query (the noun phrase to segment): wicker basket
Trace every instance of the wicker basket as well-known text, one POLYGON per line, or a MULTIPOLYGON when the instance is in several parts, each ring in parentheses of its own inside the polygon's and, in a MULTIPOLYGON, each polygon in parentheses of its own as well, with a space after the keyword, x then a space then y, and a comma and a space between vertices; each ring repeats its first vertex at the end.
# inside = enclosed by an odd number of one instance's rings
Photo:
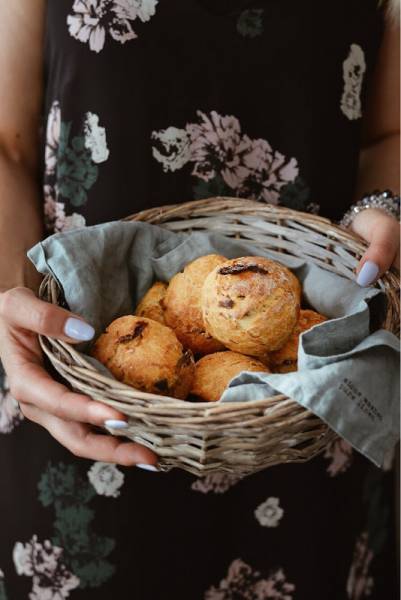
MULTIPOLYGON (((187 402, 141 392, 101 374, 70 345, 53 339, 41 337, 42 348, 57 371, 71 384, 72 388, 116 408, 129 417, 129 428, 121 434, 155 451, 160 458, 160 467, 163 471, 177 466, 200 477, 220 470, 243 476, 276 464, 307 461, 321 452, 334 440, 335 434, 317 417, 286 396, 280 395, 253 402, 216 404, 187 402)), ((364 242, 323 218, 253 201, 228 198, 214 198, 148 210, 127 218, 133 221, 143 221, 161 226, 175 232, 212 231, 228 236, 251 241, 254 245, 279 253, 285 253, 305 258, 323 268, 352 279, 358 259, 365 249, 364 242)), ((391 270, 377 283, 386 293, 388 300, 387 314, 383 326, 397 334, 399 324, 398 275, 391 270)), ((62 302, 61 293, 55 280, 47 275, 39 291, 42 298, 56 304, 62 302)))

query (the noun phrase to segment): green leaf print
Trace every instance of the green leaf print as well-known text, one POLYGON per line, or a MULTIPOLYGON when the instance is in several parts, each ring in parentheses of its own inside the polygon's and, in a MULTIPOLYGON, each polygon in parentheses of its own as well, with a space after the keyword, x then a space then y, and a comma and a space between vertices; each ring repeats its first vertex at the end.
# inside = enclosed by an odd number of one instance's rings
POLYGON ((86 505, 96 496, 96 492, 87 480, 81 476, 76 466, 59 463, 55 465, 49 463, 38 484, 39 500, 43 506, 48 507, 52 505, 55 511, 54 532, 51 540, 54 545, 63 548, 63 560, 66 565, 80 580, 80 588, 97 587, 110 578, 114 572, 116 568, 105 559, 113 550, 116 542, 110 538, 100 536, 90 529, 96 513, 86 505))
POLYGON ((201 180, 194 186, 193 191, 194 199, 201 199, 218 196, 233 196, 234 194, 233 190, 226 184, 221 176, 217 175, 212 179, 208 181, 201 180))
POLYGON ((287 184, 280 190, 279 204, 288 208, 301 211, 307 211, 310 203, 310 190, 305 181, 299 176, 294 181, 287 184))
POLYGON ((263 20, 262 16, 265 10, 261 9, 249 9, 243 11, 239 16, 237 22, 237 29, 238 33, 244 37, 254 38, 262 34, 263 30, 263 20))
POLYGON ((86 503, 96 496, 96 493, 91 485, 83 478, 78 473, 75 465, 67 465, 60 463, 55 467, 49 462, 44 473, 43 473, 38 485, 39 493, 39 500, 45 507, 49 506, 57 501, 65 502, 67 505, 71 503, 86 503))
POLYGON ((69 200, 73 206, 81 206, 87 202, 87 192, 94 184, 98 177, 99 171, 97 165, 93 163, 92 158, 91 151, 85 147, 85 136, 77 136, 72 139, 70 147, 69 143, 71 128, 71 123, 66 123, 62 122, 61 125, 57 167, 57 188, 59 195, 69 200))
POLYGON ((115 572, 115 566, 104 560, 94 560, 83 563, 74 560, 70 563, 70 567, 80 580, 80 588, 86 588, 90 587, 93 588, 98 587, 110 579, 115 572))

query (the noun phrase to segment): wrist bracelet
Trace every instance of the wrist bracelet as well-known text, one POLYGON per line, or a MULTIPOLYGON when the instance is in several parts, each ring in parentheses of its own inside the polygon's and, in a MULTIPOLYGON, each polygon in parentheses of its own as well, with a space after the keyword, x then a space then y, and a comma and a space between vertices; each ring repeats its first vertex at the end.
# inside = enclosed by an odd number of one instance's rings
POLYGON ((391 191, 387 190, 383 192, 375 191, 371 194, 367 194, 360 200, 351 206, 340 221, 340 225, 346 228, 350 226, 358 213, 369 208, 376 208, 382 210, 399 221, 400 215, 400 196, 394 195, 391 191))

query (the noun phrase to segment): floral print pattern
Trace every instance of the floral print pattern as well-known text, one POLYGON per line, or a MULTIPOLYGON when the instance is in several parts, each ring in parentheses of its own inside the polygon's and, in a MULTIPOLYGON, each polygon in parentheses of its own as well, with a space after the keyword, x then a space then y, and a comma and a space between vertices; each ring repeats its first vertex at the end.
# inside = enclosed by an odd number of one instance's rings
POLYGON ((96 182, 99 174, 99 164, 108 160, 110 152, 107 145, 106 132, 105 128, 101 126, 99 116, 91 112, 87 112, 83 121, 81 135, 71 136, 72 123, 62 121, 59 101, 54 101, 49 112, 46 131, 44 195, 44 211, 46 228, 50 231, 59 232, 84 227, 86 223, 83 216, 73 211, 69 216, 66 212, 67 203, 76 207, 81 206, 87 202, 87 194, 96 182))
POLYGON ((218 587, 212 587, 205 593, 204 600, 263 600, 267 599, 284 600, 294 600, 293 592, 295 591, 295 585, 287 581, 284 571, 281 568, 273 572, 266 578, 262 578, 261 574, 250 566, 240 559, 235 559, 230 566, 226 578, 221 581, 218 587))
POLYGON ((97 494, 109 497, 117 498, 120 494, 120 489, 124 481, 124 474, 113 464, 99 462, 95 462, 88 472, 88 479, 93 486, 97 493, 97 494))
POLYGON ((269 497, 266 501, 259 505, 255 511, 255 517, 258 521, 261 526, 268 527, 277 527, 280 521, 284 514, 283 509, 279 505, 279 499, 275 497, 269 497))
POLYGON ((333 477, 348 470, 348 469, 352 463, 353 457, 353 450, 351 445, 342 438, 338 437, 327 446, 323 456, 331 461, 327 469, 328 474, 333 477))
POLYGON ((343 64, 343 77, 344 83, 343 94, 341 100, 341 110, 346 117, 350 120, 355 120, 362 117, 361 93, 362 89, 364 74, 366 70, 366 66, 364 53, 361 47, 357 44, 351 44, 349 53, 343 64))
POLYGON ((210 492, 217 494, 222 494, 235 485, 241 480, 241 478, 232 474, 224 472, 219 473, 214 473, 206 475, 204 478, 198 478, 191 486, 191 490, 206 494, 210 492))
POLYGON ((359 537, 356 542, 352 564, 347 583, 347 592, 349 600, 362 600, 371 594, 373 586, 373 579, 369 573, 370 565, 373 558, 373 552, 369 549, 368 542, 368 536, 367 532, 363 532, 359 537))
POLYGON ((261 35, 263 32, 263 17, 264 9, 247 9, 242 12, 239 16, 237 22, 237 29, 238 33, 244 37, 254 38, 261 35))
POLYGON ((62 600, 70 596, 70 592, 79 585, 79 579, 72 573, 68 570, 63 561, 63 552, 62 548, 52 545, 50 541, 46 540, 42 543, 38 542, 38 538, 35 534, 30 541, 26 543, 17 542, 14 547, 13 558, 16 570, 19 575, 24 575, 32 577, 32 590, 29 595, 29 600, 62 600))
POLYGON ((0 363, 0 434, 10 434, 15 428, 24 418, 17 402, 11 395, 7 379, 2 366, 0 363))
POLYGON ((49 463, 38 484, 39 500, 44 507, 53 507, 55 513, 54 532, 51 540, 54 545, 63 548, 63 562, 78 579, 80 588, 97 588, 107 581, 114 574, 115 566, 109 562, 108 557, 114 548, 115 543, 113 539, 99 535, 92 530, 92 524, 95 514, 89 504, 97 494, 92 485, 81 476, 76 465, 55 464, 49 463))
MULTIPOLYGON (((235 116, 223 116, 214 111, 209 114, 197 111, 199 121, 187 124, 185 130, 174 127, 152 133, 152 139, 156 142, 153 146, 153 157, 161 163, 165 172, 178 170, 188 163, 192 163, 192 175, 207 184, 212 184, 217 180, 232 194, 244 197, 249 197, 277 204, 282 190, 286 185, 295 181, 299 173, 298 163, 295 158, 288 159, 278 151, 273 149, 266 139, 252 139, 241 131, 241 125, 235 116)), ((206 192, 208 186, 204 186, 206 192)))
POLYGON ((82 43, 88 43, 90 50, 99 53, 104 47, 107 33, 116 41, 123 44, 138 37, 132 27, 132 23, 137 19, 146 23, 155 13, 158 0, 75 0, 72 8, 73 14, 68 15, 67 22, 70 35, 82 43))

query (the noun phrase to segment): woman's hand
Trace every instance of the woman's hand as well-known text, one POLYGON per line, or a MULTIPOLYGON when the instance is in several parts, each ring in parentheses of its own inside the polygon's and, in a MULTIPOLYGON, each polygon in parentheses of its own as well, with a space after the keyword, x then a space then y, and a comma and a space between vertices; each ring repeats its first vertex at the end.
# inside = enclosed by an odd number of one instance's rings
POLYGON ((400 269, 400 225, 394 218, 388 215, 381 209, 366 209, 357 214, 352 224, 351 229, 370 244, 369 247, 361 259, 357 271, 357 283, 363 287, 371 285, 375 281, 393 265, 400 269))
POLYGON ((19 403, 24 416, 46 428, 50 434, 76 456, 94 460, 115 463, 127 466, 136 465, 153 470, 157 460, 154 453, 140 445, 123 440, 119 437, 94 433, 92 426, 103 426, 106 421, 115 421, 107 424, 121 430, 125 427, 125 416, 114 409, 80 394, 71 392, 68 388, 52 379, 43 367, 42 354, 38 340, 37 333, 72 343, 76 343, 91 339, 94 334, 93 328, 78 317, 65 310, 40 300, 28 288, 15 288, 0 294, 0 350, 1 358, 9 380, 11 394, 19 403))

